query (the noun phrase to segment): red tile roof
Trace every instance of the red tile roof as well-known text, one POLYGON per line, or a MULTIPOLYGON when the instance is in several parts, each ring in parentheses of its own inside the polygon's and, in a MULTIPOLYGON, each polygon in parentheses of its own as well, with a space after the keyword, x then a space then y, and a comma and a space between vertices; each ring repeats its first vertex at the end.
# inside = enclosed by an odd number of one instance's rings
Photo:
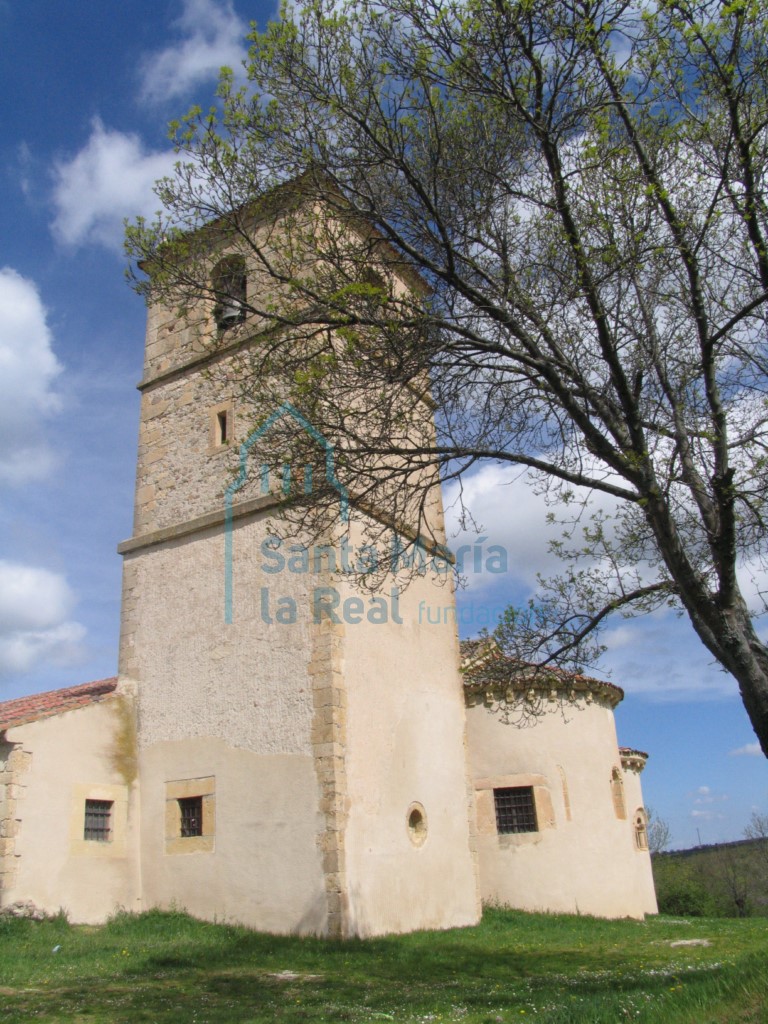
POLYGON ((649 756, 647 752, 632 748, 623 746, 619 746, 619 752, 621 756, 629 758, 634 757, 647 759, 649 756))
POLYGON ((482 638, 474 640, 460 641, 465 690, 484 689, 494 685, 501 687, 508 685, 523 691, 537 682, 544 688, 558 682, 565 688, 602 694, 615 707, 624 699, 624 690, 615 684, 554 666, 516 660, 504 654, 492 638, 482 638))
POLYGON ((40 693, 3 702, 0 703, 0 731, 16 726, 53 716, 97 702, 113 692, 117 685, 117 678, 113 677, 57 690, 40 693))

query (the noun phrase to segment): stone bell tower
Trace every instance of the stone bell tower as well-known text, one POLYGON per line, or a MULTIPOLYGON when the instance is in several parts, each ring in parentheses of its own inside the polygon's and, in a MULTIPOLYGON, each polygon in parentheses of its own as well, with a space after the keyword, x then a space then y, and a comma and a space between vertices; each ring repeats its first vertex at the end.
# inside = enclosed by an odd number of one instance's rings
MULTIPOLYGON (((133 536, 119 547, 125 559, 119 685, 137 698, 141 824, 141 898, 143 907, 177 905, 200 917, 232 920, 274 932, 351 936, 471 924, 479 917, 465 748, 464 707, 454 618, 443 614, 435 625, 422 614, 425 605, 453 606, 452 592, 425 574, 386 606, 377 597, 363 598, 309 554, 290 562, 271 528, 277 499, 259 466, 259 438, 249 433, 250 419, 226 384, 228 362, 249 343, 249 324, 234 302, 179 323, 172 310, 155 305, 149 311, 143 380, 133 536), (217 329, 224 344, 209 344, 217 329)), ((298 430, 313 429, 288 407, 263 411, 298 430)), ((224 255, 228 275, 242 275, 242 288, 250 287, 249 268, 224 255)))

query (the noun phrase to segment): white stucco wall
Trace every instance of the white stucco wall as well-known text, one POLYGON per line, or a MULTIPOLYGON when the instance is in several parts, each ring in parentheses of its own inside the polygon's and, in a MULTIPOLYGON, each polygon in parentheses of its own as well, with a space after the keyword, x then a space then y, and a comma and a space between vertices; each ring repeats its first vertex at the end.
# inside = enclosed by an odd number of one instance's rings
POLYGON ((476 878, 471 851, 464 737, 464 712, 453 620, 426 626, 422 601, 452 603, 450 590, 419 578, 394 604, 387 588, 388 623, 342 621, 338 637, 338 683, 346 692, 339 733, 320 735, 313 692, 314 588, 332 583, 341 603, 360 594, 341 580, 291 572, 267 573, 260 544, 271 528, 266 513, 235 525, 233 624, 223 621, 223 532, 220 527, 127 555, 126 578, 129 582, 132 682, 138 689, 142 793, 142 873, 144 906, 179 904, 198 916, 236 919, 267 931, 324 931, 323 808, 328 804, 327 787, 320 786, 319 763, 339 747, 333 802, 343 804, 342 839, 335 861, 343 894, 346 934, 370 934, 473 923, 479 915, 476 878), (216 779, 216 820, 214 849, 173 855, 164 852, 164 792, 168 782, 212 776, 216 779), (261 587, 267 587, 272 617, 279 600, 291 595, 298 611, 296 624, 265 623, 262 615, 261 587), (406 812, 415 801, 426 810, 428 835, 422 847, 410 842, 406 812))
POLYGON ((142 837, 143 902, 145 906, 182 907, 197 917, 243 923, 264 931, 324 934, 326 926, 326 909, 320 858, 315 839, 320 827, 317 785, 311 757, 293 754, 259 754, 232 746, 219 737, 207 737, 169 743, 154 743, 141 752, 141 768, 143 792, 142 837), (194 838, 183 840, 172 850, 166 840, 166 795, 170 783, 201 778, 215 778, 214 838, 209 850, 196 850, 194 838))
MULTIPOLYGON (((636 855, 633 859, 636 877, 635 882, 635 887, 640 896, 646 913, 657 913, 658 909, 653 878, 650 850, 637 848, 637 842, 635 838, 636 855)), ((637 766, 624 767, 623 776, 628 816, 634 838, 635 834, 635 818, 638 812, 644 812, 644 802, 642 788, 641 770, 637 766)), ((636 759, 631 758, 631 764, 636 765, 636 759)))
POLYGON ((14 885, 3 893, 3 904, 30 899, 36 906, 52 914, 64 909, 74 923, 100 922, 119 908, 136 909, 138 892, 137 864, 138 812, 135 786, 128 784, 114 765, 115 743, 120 723, 115 711, 121 700, 115 696, 104 701, 7 730, 7 738, 23 756, 17 759, 14 788, 16 827, 13 852, 15 864, 14 885), (108 842, 84 840, 85 799, 112 800, 112 834, 108 842))
MULTIPOLYGON (((640 917, 656 909, 644 874, 648 856, 636 849, 631 818, 630 795, 625 792, 626 817, 617 817, 611 786, 612 771, 621 769, 612 709, 598 698, 587 703, 583 696, 561 713, 557 702, 523 727, 504 723, 498 705, 489 708, 482 700, 467 709, 470 764, 477 795, 479 864, 483 899, 526 910, 579 913, 608 917, 640 917), (492 788, 533 784, 538 788, 539 830, 535 833, 497 834, 492 788)), ((639 792, 639 778, 631 796, 633 800, 639 792)))
POLYGON ((276 584, 263 570, 259 546, 269 527, 263 516, 237 523, 234 533, 233 623, 224 622, 224 532, 222 526, 126 555, 131 603, 131 647, 124 660, 131 665, 130 684, 138 690, 142 825, 141 851, 143 906, 182 906, 199 917, 235 920, 268 931, 322 933, 325 928, 324 882, 317 837, 323 826, 310 732, 314 713, 309 664, 311 656, 308 579, 294 574, 276 584), (215 778, 215 832, 211 849, 200 850, 187 840, 190 852, 166 851, 165 810, 168 784, 203 778, 215 778), (262 617, 261 586, 270 588, 270 602, 290 594, 297 603, 296 624, 266 623, 262 617))
POLYGON ((349 812, 346 847, 350 916, 355 933, 364 935, 421 928, 442 928, 475 923, 480 915, 475 867, 470 847, 470 812, 464 740, 465 719, 454 624, 450 618, 438 625, 427 625, 423 602, 451 607, 453 598, 448 586, 436 586, 429 578, 415 579, 399 598, 400 623, 347 625, 345 636, 345 672, 348 694, 348 743, 347 766, 349 812), (412 843, 407 825, 408 809, 417 802, 426 815, 426 838, 420 846, 412 843))

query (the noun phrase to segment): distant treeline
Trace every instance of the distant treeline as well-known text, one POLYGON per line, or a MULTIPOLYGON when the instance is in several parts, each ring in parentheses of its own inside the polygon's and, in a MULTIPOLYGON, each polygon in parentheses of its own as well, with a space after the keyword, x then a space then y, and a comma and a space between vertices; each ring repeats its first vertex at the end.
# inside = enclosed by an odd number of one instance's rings
POLYGON ((759 838, 695 847, 689 849, 654 854, 653 859, 653 870, 660 912, 673 915, 735 917, 768 916, 768 839, 759 838))

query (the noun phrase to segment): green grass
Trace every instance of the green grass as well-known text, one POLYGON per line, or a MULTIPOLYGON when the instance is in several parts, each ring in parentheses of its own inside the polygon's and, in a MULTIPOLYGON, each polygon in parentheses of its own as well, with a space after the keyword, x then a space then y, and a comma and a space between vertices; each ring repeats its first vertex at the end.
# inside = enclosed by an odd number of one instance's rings
POLYGON ((367 1022, 496 1024, 528 1019, 559 1024, 619 1024, 622 1020, 666 1024, 763 1024, 768 1018, 768 919, 650 919, 646 922, 607 922, 584 917, 531 915, 492 908, 476 928, 341 943, 263 935, 239 927, 198 922, 181 913, 150 912, 139 916, 120 915, 102 927, 72 927, 63 918, 40 922, 0 919, 0 1022, 77 1022, 81 1024, 245 1024, 249 1022, 367 1022), (707 938, 710 946, 670 946, 673 940, 707 938))

